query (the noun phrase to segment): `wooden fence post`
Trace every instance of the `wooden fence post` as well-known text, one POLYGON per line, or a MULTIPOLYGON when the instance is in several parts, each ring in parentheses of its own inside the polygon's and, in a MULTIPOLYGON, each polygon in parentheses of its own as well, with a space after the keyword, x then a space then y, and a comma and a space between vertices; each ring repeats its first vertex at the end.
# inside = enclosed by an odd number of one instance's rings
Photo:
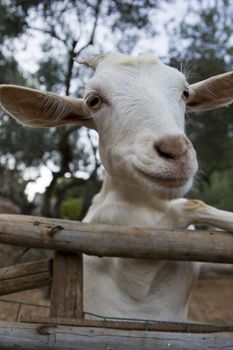
POLYGON ((55 253, 53 265, 53 274, 52 287, 51 300, 50 317, 58 317, 78 319, 83 319, 83 266, 82 255, 71 253, 64 253, 57 251, 55 253))

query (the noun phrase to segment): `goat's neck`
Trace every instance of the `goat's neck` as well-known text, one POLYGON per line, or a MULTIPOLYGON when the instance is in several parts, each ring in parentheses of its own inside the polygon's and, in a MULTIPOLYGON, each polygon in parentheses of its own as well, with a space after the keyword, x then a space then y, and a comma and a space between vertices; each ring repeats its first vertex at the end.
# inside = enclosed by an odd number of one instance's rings
POLYGON ((110 191, 114 192, 116 197, 117 197, 122 201, 128 203, 133 203, 136 205, 147 205, 158 209, 159 211, 164 209, 166 205, 166 202, 158 198, 153 194, 153 195, 149 192, 147 192, 143 189, 139 187, 123 183, 116 178, 109 175, 107 175, 103 185, 103 190, 105 193, 109 193, 109 190, 110 191))
MULTIPOLYGON (((113 177, 107 175, 100 193, 96 196, 90 209, 84 221, 89 222, 126 225, 142 227, 157 227, 162 217, 166 215, 167 209, 169 202, 162 201, 137 187, 123 184, 113 177)), ((127 295, 135 300, 145 300, 153 291, 153 285, 159 283, 163 280, 163 276, 168 274, 171 269, 170 263, 166 263, 158 260, 113 258, 108 258, 108 263, 104 260, 94 260, 93 265, 96 269, 99 265, 99 270, 103 272, 106 265, 113 281, 116 295, 127 295)))
POLYGON ((87 215, 84 220, 86 222, 92 222, 104 224, 126 225, 142 227, 155 227, 167 210, 169 202, 161 200, 147 192, 139 187, 124 184, 114 177, 109 175, 105 179, 100 193, 96 195, 90 208, 87 215))

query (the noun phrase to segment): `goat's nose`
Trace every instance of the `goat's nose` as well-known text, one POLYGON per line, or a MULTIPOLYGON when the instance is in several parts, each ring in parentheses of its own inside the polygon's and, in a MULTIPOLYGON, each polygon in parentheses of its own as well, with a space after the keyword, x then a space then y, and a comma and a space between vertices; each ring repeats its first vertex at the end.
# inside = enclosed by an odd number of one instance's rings
POLYGON ((178 160, 187 154, 189 147, 191 143, 188 138, 184 135, 175 135, 173 136, 169 136, 154 143, 154 148, 157 152, 158 154, 161 158, 178 160))

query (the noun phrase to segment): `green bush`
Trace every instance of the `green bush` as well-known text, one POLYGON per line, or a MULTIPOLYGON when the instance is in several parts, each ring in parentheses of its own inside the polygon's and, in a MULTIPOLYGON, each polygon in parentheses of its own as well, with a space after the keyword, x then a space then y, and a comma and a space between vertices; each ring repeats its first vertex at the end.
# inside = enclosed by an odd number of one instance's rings
POLYGON ((83 205, 83 200, 78 198, 79 199, 70 197, 63 201, 61 206, 60 211, 61 218, 63 218, 73 220, 78 220, 81 216, 83 205))
POLYGON ((196 191, 193 192, 192 196, 198 197, 204 201, 208 204, 216 207, 220 209, 226 210, 233 211, 233 170, 227 170, 222 172, 213 172, 210 177, 208 183, 203 183, 196 187, 196 191))

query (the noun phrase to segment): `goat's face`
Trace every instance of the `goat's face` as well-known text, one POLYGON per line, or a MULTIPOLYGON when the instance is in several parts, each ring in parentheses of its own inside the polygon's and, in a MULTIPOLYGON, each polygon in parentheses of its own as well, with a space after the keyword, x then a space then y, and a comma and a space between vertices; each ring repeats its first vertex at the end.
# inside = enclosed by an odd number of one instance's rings
POLYGON ((85 95, 83 99, 76 99, 19 87, 4 85, 0 86, 0 105, 13 116, 22 122, 34 126, 55 126, 72 123, 96 129, 100 138, 100 153, 103 164, 108 172, 122 182, 143 188, 160 197, 169 199, 181 196, 190 189, 195 174, 197 170, 197 162, 195 152, 191 143, 185 134, 185 110, 187 106, 189 111, 213 109, 231 103, 233 99, 233 72, 223 74, 192 85, 188 87, 185 77, 175 69, 165 65, 150 54, 144 54, 134 58, 120 54, 96 55, 82 62, 96 69, 94 76, 87 84, 85 95))
POLYGON ((174 198, 182 195, 191 187, 194 175, 197 170, 197 160, 192 144, 185 135, 185 111, 186 107, 185 100, 188 93, 188 85, 183 74, 176 70, 147 55, 146 57, 140 56, 140 60, 127 61, 125 57, 120 56, 116 64, 108 64, 103 61, 99 66, 93 78, 88 82, 85 94, 85 98, 93 112, 93 118, 99 135, 101 160, 108 173, 115 177, 122 182, 142 187, 163 198, 174 198))

